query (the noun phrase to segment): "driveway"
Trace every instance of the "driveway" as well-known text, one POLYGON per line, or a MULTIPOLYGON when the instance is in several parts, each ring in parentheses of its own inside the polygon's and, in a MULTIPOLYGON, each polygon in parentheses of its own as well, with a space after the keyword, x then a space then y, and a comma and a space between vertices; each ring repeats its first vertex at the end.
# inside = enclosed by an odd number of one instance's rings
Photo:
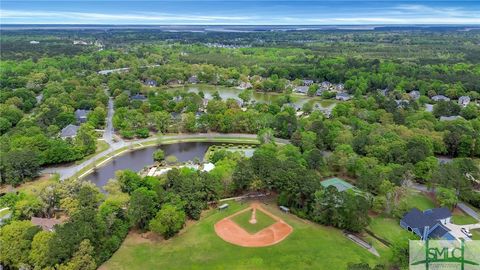
POLYGON ((444 226, 451 230, 450 231, 449 233, 453 236, 458 239, 462 238, 466 240, 466 241, 470 241, 471 239, 464 234, 461 230, 461 228, 465 228, 469 230, 476 229, 480 229, 480 223, 464 225, 458 225, 451 223, 444 224, 446 225, 444 226))

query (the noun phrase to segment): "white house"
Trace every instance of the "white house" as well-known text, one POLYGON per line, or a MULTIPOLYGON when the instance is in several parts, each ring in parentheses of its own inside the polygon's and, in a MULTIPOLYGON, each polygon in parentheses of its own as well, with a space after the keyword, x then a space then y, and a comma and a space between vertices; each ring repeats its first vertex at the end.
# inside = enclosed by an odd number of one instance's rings
POLYGON ((440 101, 447 101, 451 100, 447 97, 443 95, 436 95, 431 97, 432 100, 437 102, 440 101))
POLYGON ((336 96, 336 100, 338 100, 347 101, 351 99, 351 96, 349 94, 345 93, 338 93, 336 96))
POLYGON ((463 106, 461 107, 466 107, 470 102, 471 100, 469 96, 463 96, 459 97, 458 101, 459 105, 463 106))

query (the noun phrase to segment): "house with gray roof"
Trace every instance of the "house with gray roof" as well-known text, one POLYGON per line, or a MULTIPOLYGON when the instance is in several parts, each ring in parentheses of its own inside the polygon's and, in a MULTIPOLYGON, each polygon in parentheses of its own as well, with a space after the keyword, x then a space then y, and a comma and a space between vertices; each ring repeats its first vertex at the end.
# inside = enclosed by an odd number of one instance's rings
POLYGON ((294 90, 296 93, 307 94, 308 92, 309 86, 298 86, 297 87, 296 86, 294 90))
POLYGON ((459 96, 458 102, 460 106, 465 107, 469 104, 471 100, 469 96, 461 96, 460 98, 459 96))
POLYGON ((303 80, 303 85, 305 86, 309 86, 313 84, 315 82, 312 80, 303 80))
POLYGON ((197 84, 199 81, 197 75, 193 75, 188 78, 188 83, 191 84, 197 84))
POLYGON ((322 81, 324 82, 320 83, 320 85, 319 85, 321 89, 325 90, 329 90, 330 89, 332 85, 331 83, 327 81, 322 81))
POLYGON ((431 97, 432 100, 437 102, 440 101, 447 101, 451 100, 447 97, 443 95, 436 95, 431 97))
POLYGON ((349 94, 345 93, 340 93, 336 94, 336 98, 335 96, 336 100, 338 100, 347 101, 351 99, 351 96, 349 94))
POLYGON ((61 130, 60 134, 60 138, 64 139, 71 138, 72 138, 76 137, 79 127, 79 126, 71 124, 69 124, 61 130))
POLYGON ((335 90, 339 91, 341 91, 339 92, 344 91, 344 85, 343 83, 339 83, 335 85, 335 90))
POLYGON ((455 240, 455 237, 448 232, 451 230, 444 226, 450 222, 452 214, 448 208, 443 207, 441 208, 437 208, 429 209, 423 212, 416 208, 411 209, 410 211, 406 213, 400 221, 400 226, 405 229, 419 236, 421 240, 434 239, 455 240))
POLYGON ((77 109, 75 112, 75 116, 77 123, 82 124, 80 123, 85 123, 87 120, 88 112, 89 114, 90 110, 77 109))
POLYGON ((414 100, 418 100, 420 97, 420 92, 416 90, 414 90, 408 93, 408 95, 414 100))

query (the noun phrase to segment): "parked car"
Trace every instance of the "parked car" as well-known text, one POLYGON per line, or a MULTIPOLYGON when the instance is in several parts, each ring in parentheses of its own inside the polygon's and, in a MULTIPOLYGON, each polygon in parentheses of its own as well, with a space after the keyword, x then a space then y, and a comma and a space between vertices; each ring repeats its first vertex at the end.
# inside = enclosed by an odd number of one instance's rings
POLYGON ((461 228, 462 233, 463 233, 469 237, 472 237, 473 236, 472 233, 471 234, 469 230, 465 228, 461 228))

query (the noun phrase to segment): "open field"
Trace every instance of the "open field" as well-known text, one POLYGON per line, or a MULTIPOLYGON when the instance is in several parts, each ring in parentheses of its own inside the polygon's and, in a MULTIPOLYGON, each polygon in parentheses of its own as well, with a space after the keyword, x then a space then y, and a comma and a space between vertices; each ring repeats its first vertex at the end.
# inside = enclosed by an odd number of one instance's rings
POLYGON ((472 239, 475 240, 480 240, 480 229, 477 229, 469 231, 471 232, 473 236, 472 239))
POLYGON ((409 240, 409 237, 413 237, 413 235, 400 227, 398 220, 391 218, 383 217, 379 216, 371 218, 371 223, 369 224, 368 229, 375 233, 379 237, 388 241, 392 243, 409 240))
POLYGON ((283 241, 273 246, 258 248, 246 248, 233 245, 222 240, 214 233, 214 224, 220 220, 250 205, 243 205, 233 202, 229 202, 230 208, 224 211, 210 210, 205 212, 201 220, 190 225, 177 236, 165 241, 138 240, 139 236, 129 235, 120 248, 109 261, 104 264, 100 269, 345 269, 348 262, 366 262, 372 265, 377 263, 379 259, 343 236, 342 232, 336 229, 315 224, 298 218, 290 214, 285 214, 278 210, 275 205, 266 205, 262 207, 281 218, 293 227, 293 232, 283 241))
POLYGON ((0 189, 0 192, 5 192, 20 191, 24 192, 28 194, 34 194, 39 191, 44 187, 53 183, 57 181, 58 178, 55 177, 55 175, 46 174, 39 177, 31 181, 27 182, 24 183, 15 188, 9 185, 2 186, 0 189))
POLYGON ((263 211, 259 210, 256 211, 256 221, 258 221, 254 224, 251 224, 250 221, 252 214, 252 210, 250 210, 237 215, 232 217, 231 219, 241 227, 245 230, 250 233, 255 233, 271 225, 276 222, 276 221, 269 216, 264 213, 263 211))
POLYGON ((422 211, 436 207, 435 202, 430 198, 426 195, 418 191, 410 190, 410 192, 407 196, 406 199, 408 203, 409 208, 411 208, 415 207, 422 211))

